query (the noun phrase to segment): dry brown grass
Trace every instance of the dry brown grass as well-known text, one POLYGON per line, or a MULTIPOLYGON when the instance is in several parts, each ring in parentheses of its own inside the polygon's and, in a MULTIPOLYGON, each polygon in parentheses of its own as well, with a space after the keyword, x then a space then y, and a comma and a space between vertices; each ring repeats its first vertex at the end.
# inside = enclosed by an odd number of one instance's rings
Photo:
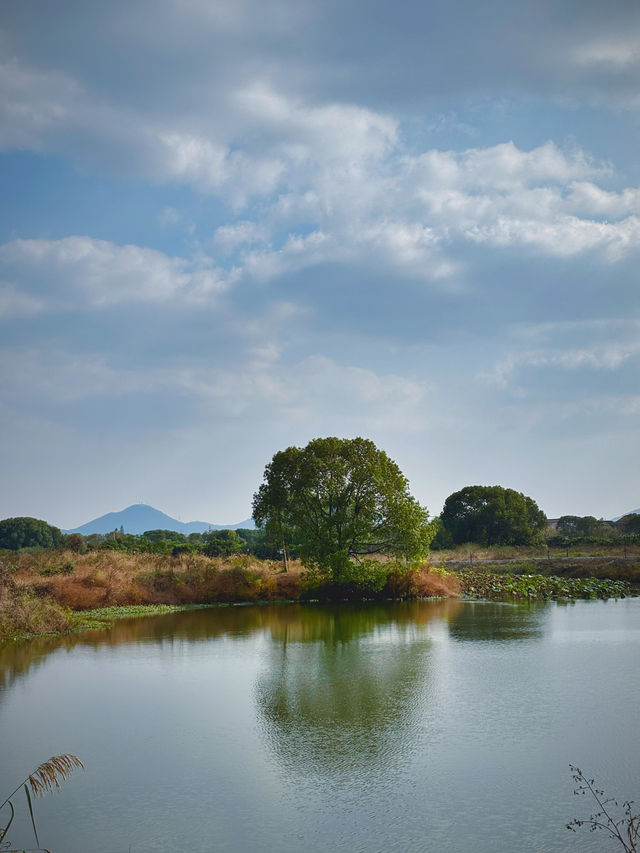
POLYGON ((69 614, 58 604, 48 598, 41 598, 26 584, 17 580, 5 564, 0 563, 0 638, 4 638, 30 634, 40 634, 57 632, 67 630, 70 625, 69 614))
MULTIPOLYGON (((485 547, 472 543, 445 550, 432 551, 430 555, 430 563, 445 566, 449 563, 459 563, 472 561, 491 561, 537 559, 546 559, 549 553, 551 559, 559 559, 565 556, 567 549, 563 547, 551 547, 548 552, 546 544, 531 546, 505 546, 485 547)), ((626 543, 613 540, 608 543, 591 544, 587 543, 573 544, 568 545, 568 552, 570 557, 590 556, 640 558, 640 543, 626 543)))
POLYGON ((294 563, 287 574, 282 574, 280 562, 260 561, 249 557, 211 558, 198 554, 188 554, 175 558, 168 556, 110 551, 96 551, 82 555, 64 551, 17 555, 12 560, 12 579, 39 600, 48 600, 73 610, 82 610, 114 605, 149 604, 187 604, 220 602, 267 601, 299 598, 301 565, 294 563), (72 571, 60 569, 69 563, 73 564, 72 571))
POLYGON ((403 572, 391 572, 388 577, 384 592, 388 597, 401 598, 454 597, 460 595, 461 587, 460 582, 457 576, 429 566, 425 564, 418 569, 413 569, 403 572))
MULTIPOLYGON (((262 601, 299 600, 303 589, 303 567, 298 561, 291 561, 288 573, 283 573, 281 562, 263 561, 247 556, 212 558, 193 553, 177 557, 110 551, 97 551, 80 554, 67 551, 45 552, 38 554, 19 554, 12 558, 12 579, 35 600, 53 602, 61 607, 84 610, 107 606, 141 604, 167 604, 172 605, 262 601)), ((456 577, 425 567, 401 573, 392 573, 381 597, 421 597, 450 596, 459 594, 459 585, 456 577)))

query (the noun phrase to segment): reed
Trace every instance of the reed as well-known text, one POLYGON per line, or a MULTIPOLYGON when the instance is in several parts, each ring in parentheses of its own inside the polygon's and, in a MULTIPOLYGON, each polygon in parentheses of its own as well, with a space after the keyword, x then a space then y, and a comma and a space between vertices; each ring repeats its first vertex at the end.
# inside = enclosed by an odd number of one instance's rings
POLYGON ((15 808, 13 799, 20 790, 24 790, 25 796, 37 847, 36 849, 48 852, 45 848, 40 847, 31 793, 36 797, 52 794, 61 789, 61 783, 69 778, 74 769, 84 767, 82 762, 75 754, 63 754, 52 757, 41 764, 18 785, 0 805, 0 813, 7 805, 9 809, 9 819, 5 826, 0 828, 0 848, 4 849, 6 845, 4 841, 15 817, 15 808))

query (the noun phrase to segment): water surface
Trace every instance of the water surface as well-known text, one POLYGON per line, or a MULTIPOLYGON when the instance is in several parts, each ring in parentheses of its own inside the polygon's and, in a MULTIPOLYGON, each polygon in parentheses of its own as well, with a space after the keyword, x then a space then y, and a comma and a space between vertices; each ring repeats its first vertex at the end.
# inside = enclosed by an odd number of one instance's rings
MULTIPOLYGON (((438 851, 486 853, 600 851, 608 844, 596 834, 571 835, 564 826, 573 817, 589 815, 589 804, 572 796, 568 763, 578 764, 613 793, 640 800, 640 678, 640 599, 622 601, 533 604, 430 602, 363 606, 280 606, 216 608, 120 622, 110 629, 70 639, 45 639, 0 648, 0 792, 9 792, 32 768, 54 753, 75 752, 87 765, 55 797, 36 802, 42 843, 57 853, 148 853, 166 850, 299 853, 365 853, 438 851)), ((9 836, 15 845, 31 843, 23 813, 9 836)))

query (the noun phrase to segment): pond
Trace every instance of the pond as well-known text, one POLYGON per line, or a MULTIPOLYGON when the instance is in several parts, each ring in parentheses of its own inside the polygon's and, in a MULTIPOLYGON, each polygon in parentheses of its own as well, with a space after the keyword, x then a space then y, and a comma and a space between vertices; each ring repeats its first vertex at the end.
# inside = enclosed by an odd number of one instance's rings
MULTIPOLYGON (((564 827, 570 819, 589 815, 591 803, 573 796, 570 762, 596 777, 609 793, 640 800, 640 599, 511 605, 452 601, 359 606, 288 605, 215 608, 119 622, 109 630, 0 647, 0 791, 5 797, 34 767, 53 754, 74 752, 85 762, 57 795, 35 802, 41 844, 57 853, 148 853, 159 851, 245 851, 377 853, 432 851, 493 853, 609 850, 605 838, 584 828, 575 836, 564 827)), ((25 808, 8 835, 14 845, 33 846, 25 808)))

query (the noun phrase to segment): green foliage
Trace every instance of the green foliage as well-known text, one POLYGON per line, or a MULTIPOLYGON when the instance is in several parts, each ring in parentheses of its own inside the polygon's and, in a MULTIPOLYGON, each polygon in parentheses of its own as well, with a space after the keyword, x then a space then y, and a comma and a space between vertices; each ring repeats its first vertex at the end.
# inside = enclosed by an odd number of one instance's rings
POLYGON ((14 550, 30 547, 55 548, 62 544, 63 536, 58 528, 50 525, 45 521, 29 517, 17 517, 0 520, 0 548, 14 550))
POLYGON ((586 516, 582 517, 570 515, 566 515, 559 518, 556 527, 557 534, 568 539, 596 539, 603 536, 609 530, 609 526, 604 521, 599 520, 592 516, 586 516))
POLYGON ((432 550, 436 551, 441 550, 447 550, 453 548, 454 546, 453 538, 451 534, 445 527, 442 519, 440 517, 433 519, 432 523, 436 532, 430 546, 432 550))
POLYGON ((67 561, 60 565, 49 565, 40 570, 40 574, 44 576, 49 576, 61 574, 70 574, 74 572, 75 566, 72 561, 67 561))
POLYGON ((244 541, 235 530, 212 530, 202 535, 202 539, 203 545, 202 549, 203 553, 210 557, 227 557, 245 550, 245 546, 244 541))
POLYGON ((440 517, 445 528, 451 536, 455 544, 470 542, 486 546, 501 545, 526 545, 531 544, 540 538, 547 524, 546 516, 538 507, 533 499, 519 492, 499 486, 468 486, 446 498, 443 511, 440 517))
POLYGON ((624 535, 640 535, 640 514, 636 513, 631 513, 618 520, 617 527, 622 531, 624 535))
POLYGON ((595 578, 579 578, 548 576, 532 574, 524 575, 496 574, 485 572, 463 571, 459 573, 463 593, 470 596, 493 600, 516 599, 594 599, 623 598, 631 593, 631 587, 626 581, 595 578))
POLYGON ((83 536, 79 533, 74 533, 63 536, 63 541, 62 543, 63 547, 75 553, 81 554, 86 553, 87 547, 83 536))
MULTIPOLYGON (((235 532, 244 540, 247 552, 258 559, 267 560, 275 560, 279 559, 280 553, 279 548, 268 542, 266 532, 260 529, 240 528, 235 532)), ((294 550, 289 554, 293 559, 297 556, 294 550)))
POLYGON ((264 481, 254 496, 253 515, 257 525, 265 530, 268 540, 282 549, 296 548, 304 564, 335 584, 348 582, 357 562, 363 557, 377 553, 400 556, 410 560, 424 557, 435 531, 428 519, 428 514, 408 492, 408 482, 396 464, 370 441, 360 438, 350 440, 331 437, 312 441, 304 448, 292 447, 276 453, 264 471, 264 481))
POLYGON ((155 542, 165 540, 169 540, 174 543, 187 543, 187 537, 183 534, 175 531, 163 529, 147 530, 141 535, 150 542, 155 542))

